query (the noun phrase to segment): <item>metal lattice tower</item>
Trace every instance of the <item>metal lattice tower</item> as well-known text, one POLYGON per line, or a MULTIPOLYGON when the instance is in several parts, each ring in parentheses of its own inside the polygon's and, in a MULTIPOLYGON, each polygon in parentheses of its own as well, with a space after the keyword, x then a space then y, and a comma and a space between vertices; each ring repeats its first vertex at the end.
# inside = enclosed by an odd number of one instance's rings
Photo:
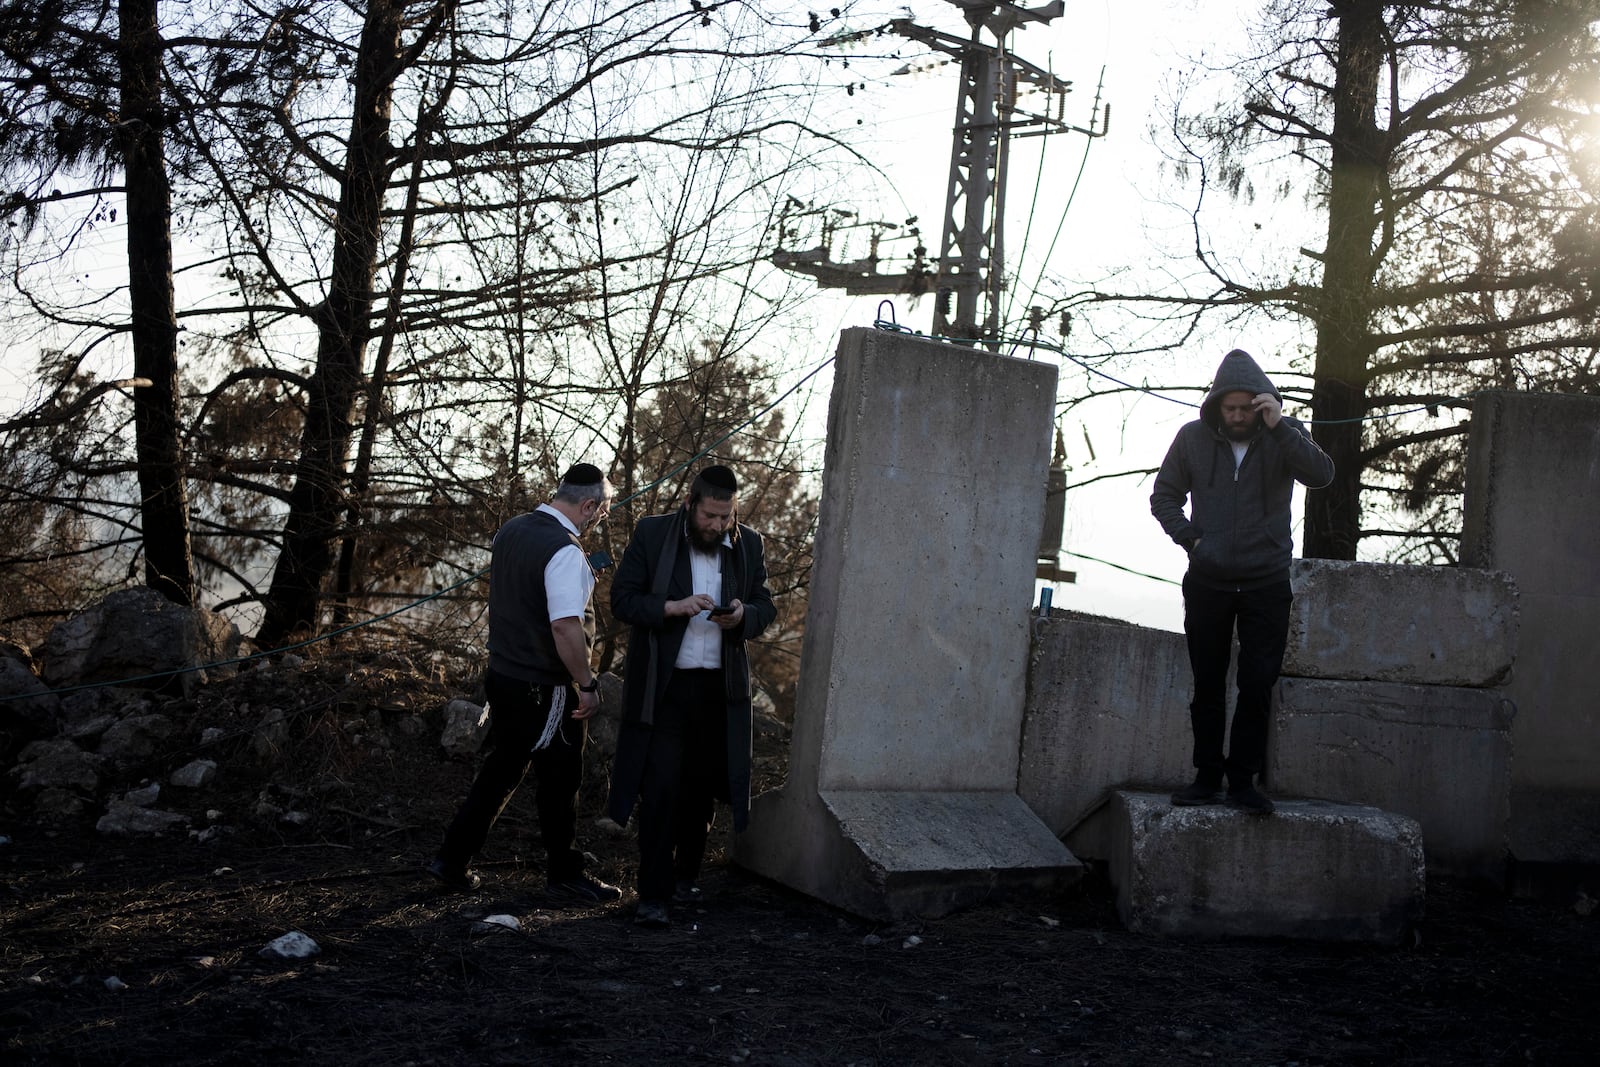
POLYGON ((1070 131, 1103 137, 1109 124, 1109 104, 1105 108, 1105 122, 1082 129, 1063 122, 1064 100, 1071 83, 1007 52, 1007 40, 1014 30, 1031 22, 1047 23, 1064 13, 1064 0, 1031 10, 1000 0, 946 0, 961 9, 972 31, 966 40, 901 19, 890 22, 891 31, 958 59, 961 71, 938 259, 928 264, 919 246, 913 267, 900 274, 878 272, 877 233, 895 228, 887 224, 861 224, 875 227, 872 255, 863 261, 839 263, 832 260, 829 229, 820 247, 801 251, 778 251, 772 259, 782 267, 813 275, 821 286, 843 288, 852 293, 915 294, 936 289, 933 333, 969 341, 992 341, 998 336, 1000 308, 1006 287, 1003 230, 1007 162, 1011 137, 1070 131), (1047 102, 1044 114, 1026 113, 1017 107, 1018 89, 1025 84, 1046 93, 1047 102), (984 30, 994 42, 983 41, 984 30))

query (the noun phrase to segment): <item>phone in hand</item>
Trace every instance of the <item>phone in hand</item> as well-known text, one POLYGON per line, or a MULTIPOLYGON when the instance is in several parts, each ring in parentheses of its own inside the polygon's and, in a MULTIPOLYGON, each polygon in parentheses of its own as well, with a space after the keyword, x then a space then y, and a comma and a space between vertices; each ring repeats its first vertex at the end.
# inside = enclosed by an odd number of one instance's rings
POLYGON ((729 615, 735 611, 734 607, 727 605, 719 605, 709 609, 709 616, 713 617, 729 615))

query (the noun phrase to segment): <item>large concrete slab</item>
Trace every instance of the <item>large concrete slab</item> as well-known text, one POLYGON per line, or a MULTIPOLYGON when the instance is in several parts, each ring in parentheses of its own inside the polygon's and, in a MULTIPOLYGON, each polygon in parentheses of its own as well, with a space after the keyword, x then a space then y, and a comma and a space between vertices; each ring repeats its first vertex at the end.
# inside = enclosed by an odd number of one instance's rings
POLYGON ((1102 816, 1111 823, 1110 837, 1117 843, 1108 866, 1122 920, 1133 932, 1197 938, 1244 936, 1394 943, 1423 915, 1425 871, 1420 827, 1413 819, 1368 807, 1309 800, 1281 801, 1276 814, 1262 818, 1221 807, 1174 808, 1165 795, 1117 791, 1102 816))
POLYGON ((1374 682, 1284 678, 1277 687, 1268 754, 1271 788, 1278 793, 1371 805, 1414 818, 1422 827, 1429 865, 1434 871, 1486 878, 1500 884, 1505 879, 1511 790, 1513 705, 1496 690, 1374 682))
POLYGON ((960 906, 1013 879, 1036 885, 1044 871, 1063 884, 1082 872, 1076 860, 1015 795, 1037 546, 1043 523, 1056 374, 1054 367, 892 332, 853 328, 841 335, 829 415, 828 440, 788 778, 781 789, 755 799, 750 828, 734 843, 737 863, 872 918, 960 906), (987 852, 954 851, 928 812, 960 815, 960 834, 998 846, 987 852))
POLYGON ((1475 395, 1464 500, 1463 564, 1509 572, 1520 589, 1522 652, 1505 692, 1519 707, 1513 735, 1516 752, 1513 782, 1520 789, 1600 793, 1600 701, 1594 697, 1594 641, 1600 626, 1600 397, 1486 391, 1475 395))
POLYGON ((1188 707, 1192 685, 1184 636, 1129 624, 1054 617, 1036 622, 1017 788, 1020 795, 1052 831, 1063 837, 1106 799, 1112 788, 1182 786, 1193 777, 1192 744, 1188 707))
POLYGON ((762 832, 741 834, 736 841, 737 862, 764 875, 780 871, 785 884, 863 917, 883 922, 909 917, 936 918, 1001 893, 1059 889, 1080 877, 1083 869, 1014 792, 828 791, 807 797, 788 787, 760 798, 762 832))
POLYGON ((1295 593, 1283 674, 1310 678, 1360 679, 1442 686, 1492 686, 1505 679, 1516 656, 1518 640, 1517 588, 1510 576, 1501 571, 1310 559, 1294 561, 1291 575, 1295 593))

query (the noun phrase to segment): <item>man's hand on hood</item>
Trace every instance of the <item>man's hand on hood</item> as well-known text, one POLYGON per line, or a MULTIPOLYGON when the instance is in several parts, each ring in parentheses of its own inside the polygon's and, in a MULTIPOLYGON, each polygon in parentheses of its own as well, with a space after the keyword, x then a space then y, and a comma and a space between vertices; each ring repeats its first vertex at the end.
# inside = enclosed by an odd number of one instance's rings
POLYGON ((1253 407, 1256 413, 1262 417, 1266 430, 1274 429, 1282 418, 1281 405, 1277 398, 1271 393, 1264 392, 1253 396, 1253 407))

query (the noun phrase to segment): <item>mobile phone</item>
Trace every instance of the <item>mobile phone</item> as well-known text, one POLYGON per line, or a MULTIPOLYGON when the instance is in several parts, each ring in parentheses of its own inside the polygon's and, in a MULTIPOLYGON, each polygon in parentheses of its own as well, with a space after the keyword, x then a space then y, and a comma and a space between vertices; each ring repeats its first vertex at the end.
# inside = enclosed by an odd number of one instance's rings
POLYGON ((729 615, 733 613, 735 609, 731 606, 725 605, 720 605, 709 609, 709 616, 718 616, 729 615))

